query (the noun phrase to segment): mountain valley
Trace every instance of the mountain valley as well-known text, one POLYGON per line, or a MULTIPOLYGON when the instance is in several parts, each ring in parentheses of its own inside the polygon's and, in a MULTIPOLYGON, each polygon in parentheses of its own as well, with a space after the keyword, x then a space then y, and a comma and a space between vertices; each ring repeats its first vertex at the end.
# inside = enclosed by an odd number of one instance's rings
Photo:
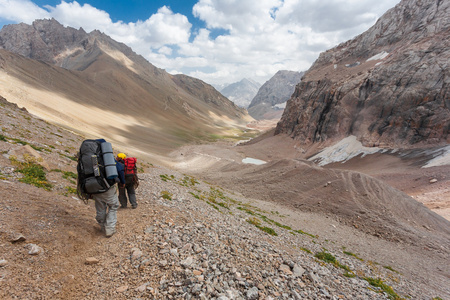
POLYGON ((407 299, 450 299, 450 106, 448 94, 449 50, 449 2, 403 0, 366 32, 321 54, 310 70, 303 72, 280 71, 261 88, 246 112, 204 81, 182 74, 174 75, 156 67, 128 47, 95 30, 89 33, 62 25, 53 19, 4 26, 0 33, 0 263, 0 299, 407 299), (137 190, 138 209, 119 209, 117 233, 106 239, 95 220, 94 200, 83 203, 76 194, 76 155, 83 139, 104 138, 112 143, 114 152, 137 157, 140 184, 137 190), (279 82, 292 82, 280 88, 279 82))

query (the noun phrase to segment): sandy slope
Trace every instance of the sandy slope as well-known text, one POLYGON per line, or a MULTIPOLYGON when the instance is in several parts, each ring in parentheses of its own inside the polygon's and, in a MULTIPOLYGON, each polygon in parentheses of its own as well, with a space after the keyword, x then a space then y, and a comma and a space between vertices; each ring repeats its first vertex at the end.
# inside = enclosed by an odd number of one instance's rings
MULTIPOLYGON (((305 228, 336 242, 337 245, 351 244, 359 253, 368 253, 386 262, 390 261, 402 266, 402 273, 418 278, 437 276, 446 282, 450 273, 448 267, 443 267, 442 262, 449 259, 450 235, 449 222, 398 190, 393 188, 384 182, 358 172, 318 167, 311 162, 293 158, 305 152, 294 148, 295 144, 284 137, 279 136, 245 146, 219 145, 186 146, 173 153, 174 162, 173 167, 183 172, 197 176, 205 180, 225 187, 254 200, 254 204, 267 211, 279 211, 288 216, 289 224, 305 228), (268 161, 266 165, 257 166, 240 163, 244 157, 254 157, 268 161), (416 272, 419 265, 424 273, 416 272)), ((407 180, 408 176, 398 177, 406 169, 404 164, 396 167, 397 176, 392 176, 400 186, 402 181, 407 180)), ((433 171, 444 176, 447 169, 437 169, 433 171)), ((378 174, 381 179, 388 174, 378 174)), ((421 191, 426 187, 420 186, 421 191)), ((379 156, 376 161, 381 161, 379 156)))

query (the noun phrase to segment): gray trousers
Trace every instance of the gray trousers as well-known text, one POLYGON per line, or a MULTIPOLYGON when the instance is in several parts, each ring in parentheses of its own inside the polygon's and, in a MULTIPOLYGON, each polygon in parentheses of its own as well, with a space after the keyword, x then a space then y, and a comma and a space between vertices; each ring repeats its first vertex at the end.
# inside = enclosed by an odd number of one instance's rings
POLYGON ((119 203, 115 184, 113 186, 109 188, 106 192, 92 195, 95 201, 96 213, 96 219, 99 224, 103 228, 110 230, 115 229, 117 221, 117 211, 119 207, 119 203))

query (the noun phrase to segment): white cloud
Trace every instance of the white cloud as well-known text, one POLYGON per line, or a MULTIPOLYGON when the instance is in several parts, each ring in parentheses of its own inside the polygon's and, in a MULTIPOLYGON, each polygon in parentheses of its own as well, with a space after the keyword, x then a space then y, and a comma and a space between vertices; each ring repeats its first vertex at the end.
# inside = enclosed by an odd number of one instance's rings
POLYGON ((371 0, 263 0, 256 2, 252 0, 199 0, 193 8, 193 15, 204 22, 205 28, 193 28, 187 17, 172 11, 169 7, 163 6, 146 20, 127 23, 112 21, 108 13, 87 4, 81 5, 77 2, 62 2, 54 7, 46 6, 44 10, 27 0, 0 0, 0 21, 4 19, 16 22, 31 23, 34 19, 53 17, 64 25, 77 28, 82 27, 89 32, 94 29, 98 29, 115 39, 128 45, 155 65, 175 73, 181 72, 214 84, 239 81, 243 78, 251 78, 262 83, 267 80, 281 69, 301 71, 306 70, 321 52, 357 35, 367 29, 388 9, 401 0, 378 0, 375 6, 371 0))
POLYGON ((21 22, 31 24, 34 20, 39 19, 46 18, 50 18, 50 14, 45 10, 28 0, 0 0, 0 20, 3 19, 16 22, 21 22))
POLYGON ((75 28, 79 28, 81 27, 85 30, 89 32, 95 29, 101 30, 113 24, 112 23, 109 14, 104 11, 98 9, 88 4, 81 5, 76 1, 69 3, 63 1, 55 7, 49 6, 50 5, 45 6, 50 12, 53 17, 64 25, 68 25, 75 28))

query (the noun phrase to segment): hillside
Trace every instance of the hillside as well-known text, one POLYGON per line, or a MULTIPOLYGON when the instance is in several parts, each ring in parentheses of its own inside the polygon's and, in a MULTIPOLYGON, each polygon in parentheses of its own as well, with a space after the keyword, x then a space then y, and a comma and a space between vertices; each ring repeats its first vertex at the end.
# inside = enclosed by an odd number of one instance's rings
POLYGON ((306 73, 288 103, 275 133, 287 134, 306 145, 322 142, 325 147, 352 135, 365 146, 389 148, 421 148, 433 146, 446 145, 450 143, 450 111, 449 94, 450 46, 448 36, 450 36, 450 2, 429 0, 424 1, 404 0, 388 11, 366 32, 321 54, 314 64, 306 73))
MULTIPOLYGON (((228 299, 286 299, 290 298, 321 299, 386 299, 398 296, 405 298, 419 299, 444 298, 450 296, 446 265, 441 263, 448 260, 448 235, 436 244, 439 231, 434 225, 426 230, 416 228, 420 233, 413 245, 408 242, 386 240, 345 225, 337 219, 326 214, 298 211, 279 203, 267 202, 246 196, 239 183, 231 190, 150 163, 138 155, 141 183, 137 191, 139 206, 137 210, 125 209, 118 212, 118 233, 108 240, 100 232, 94 219, 95 211, 92 200, 87 206, 73 195, 75 163, 72 159, 82 140, 80 136, 48 123, 1 99, 1 121, 3 129, 0 141, 1 156, 0 183, 0 236, 2 247, 0 259, 0 274, 2 282, 1 299, 50 297, 54 299, 82 298, 89 299, 107 298, 124 299, 135 297, 164 299, 179 298, 228 299), (36 168, 34 164, 43 164, 45 177, 34 183, 49 189, 40 188, 20 181, 31 181, 33 175, 26 177, 25 166, 36 168)), ((185 152, 187 167, 191 162, 193 152, 185 152)), ((205 147, 203 157, 214 160, 205 147)), ((257 186, 247 182, 248 191, 252 191, 257 186)), ((115 152, 124 150, 113 145, 115 152)), ((197 167, 207 166, 198 161, 197 167)))
POLYGON ((209 85, 197 79, 189 78, 190 83, 197 82, 196 84, 183 85, 178 76, 172 76, 163 70, 156 68, 125 45, 117 42, 97 31, 87 33, 80 29, 66 28, 53 19, 36 21, 31 25, 21 24, 4 26, 0 32, 0 56, 0 95, 28 110, 35 115, 85 135, 99 137, 104 136, 116 143, 133 147, 136 153, 153 153, 155 157, 186 143, 208 140, 213 136, 229 134, 229 130, 243 126, 252 119, 244 110, 239 108, 209 85))

